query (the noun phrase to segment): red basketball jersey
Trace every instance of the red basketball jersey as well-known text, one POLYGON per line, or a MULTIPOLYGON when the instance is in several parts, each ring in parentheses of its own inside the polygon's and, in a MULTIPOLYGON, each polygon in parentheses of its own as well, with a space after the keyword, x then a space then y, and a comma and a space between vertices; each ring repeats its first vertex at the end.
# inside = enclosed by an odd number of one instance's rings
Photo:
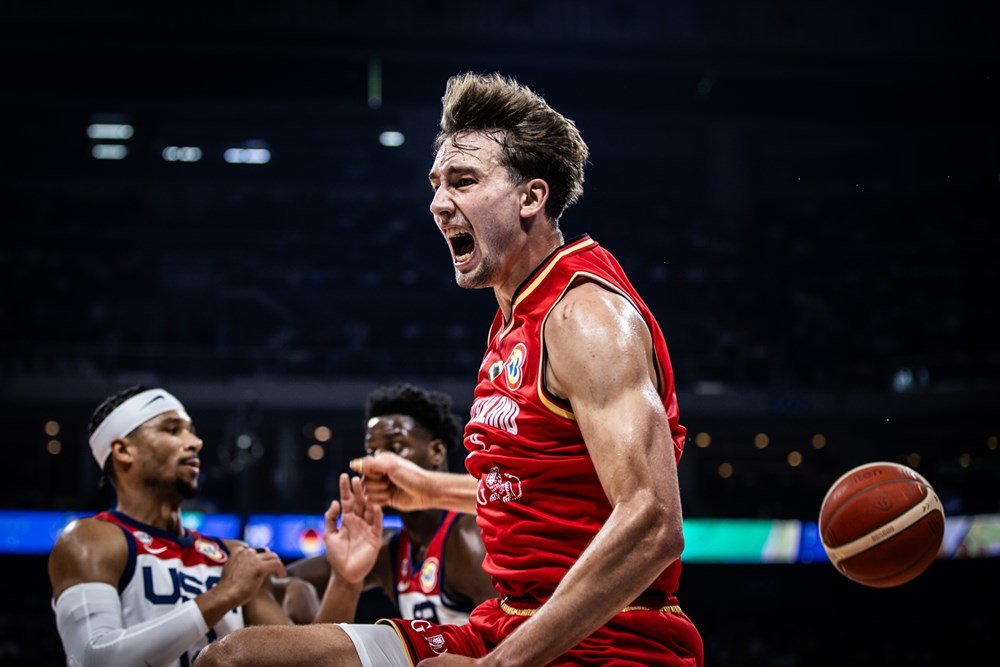
MULTIPOLYGON (((672 435, 675 458, 680 459, 686 429, 678 422, 678 406, 667 348, 661 330, 613 256, 586 235, 555 250, 516 290, 508 323, 499 310, 491 327, 487 348, 479 373, 464 443, 469 452, 466 469, 479 480, 477 518, 488 554, 483 565, 502 596, 546 600, 606 521, 612 509, 599 480, 570 405, 547 391, 544 385, 545 347, 543 328, 548 314, 570 288, 583 282, 593 282, 628 299, 650 329, 658 375, 658 387, 672 435)), ((676 591, 681 567, 677 560, 661 573, 651 588, 671 596, 676 591)))

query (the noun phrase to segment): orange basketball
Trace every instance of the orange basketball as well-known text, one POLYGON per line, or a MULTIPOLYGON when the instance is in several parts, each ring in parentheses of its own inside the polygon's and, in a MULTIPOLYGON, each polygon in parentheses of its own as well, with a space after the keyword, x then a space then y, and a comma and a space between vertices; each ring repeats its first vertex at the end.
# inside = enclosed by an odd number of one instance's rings
POLYGON ((821 505, 818 525, 821 542, 833 565, 844 575, 854 581, 869 586, 883 588, 898 586, 915 578, 927 568, 937 555, 944 533, 944 512, 939 498, 927 480, 910 468, 892 462, 873 462, 856 467, 844 474, 831 486, 821 505))

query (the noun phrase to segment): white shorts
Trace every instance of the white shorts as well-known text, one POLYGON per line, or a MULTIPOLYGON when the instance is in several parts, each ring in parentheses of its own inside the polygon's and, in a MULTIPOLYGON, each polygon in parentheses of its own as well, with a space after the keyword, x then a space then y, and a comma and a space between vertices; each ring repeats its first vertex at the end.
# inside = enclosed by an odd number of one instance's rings
POLYGON ((355 624, 340 623, 339 625, 352 640, 363 667, 409 667, 411 663, 396 631, 389 625, 355 624))

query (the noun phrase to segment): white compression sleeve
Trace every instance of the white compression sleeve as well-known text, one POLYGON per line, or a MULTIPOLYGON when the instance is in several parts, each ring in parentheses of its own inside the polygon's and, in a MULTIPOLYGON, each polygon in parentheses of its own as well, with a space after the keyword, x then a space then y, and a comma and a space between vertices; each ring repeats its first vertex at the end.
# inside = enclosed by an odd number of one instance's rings
POLYGON ((173 662, 201 637, 208 633, 208 627, 195 600, 188 601, 161 617, 125 628, 123 622, 120 598, 115 588, 109 584, 92 582, 74 585, 61 594, 54 605, 58 629, 69 664, 73 666, 146 664, 155 667, 173 662))

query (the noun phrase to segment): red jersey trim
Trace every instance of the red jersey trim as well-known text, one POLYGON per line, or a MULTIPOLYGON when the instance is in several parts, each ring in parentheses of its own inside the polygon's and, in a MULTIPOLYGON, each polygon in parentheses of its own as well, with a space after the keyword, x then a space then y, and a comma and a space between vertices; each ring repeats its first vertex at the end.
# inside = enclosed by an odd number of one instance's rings
MULTIPOLYGON (((547 356, 544 338, 546 322, 550 314, 565 296, 567 292, 576 285, 579 277, 584 277, 625 298, 641 317, 642 312, 630 296, 618 286, 602 277, 586 271, 577 271, 571 276, 562 292, 546 312, 539 329, 539 339, 541 350, 539 357, 539 367, 537 375, 537 395, 545 407, 558 416, 575 421, 575 415, 572 410, 568 410, 561 405, 559 399, 546 388, 544 382, 545 376, 544 372, 547 356)), ((657 394, 663 399, 663 389, 665 385, 662 367, 653 343, 652 355, 657 377, 657 394)), ((652 337, 653 333, 645 322, 644 324, 652 337)))
POLYGON ((542 267, 527 286, 517 294, 511 306, 511 315, 498 334, 501 339, 510 329, 515 320, 514 313, 516 307, 528 297, 544 280, 559 261, 568 255, 597 244, 594 240, 586 236, 556 252, 542 267))

